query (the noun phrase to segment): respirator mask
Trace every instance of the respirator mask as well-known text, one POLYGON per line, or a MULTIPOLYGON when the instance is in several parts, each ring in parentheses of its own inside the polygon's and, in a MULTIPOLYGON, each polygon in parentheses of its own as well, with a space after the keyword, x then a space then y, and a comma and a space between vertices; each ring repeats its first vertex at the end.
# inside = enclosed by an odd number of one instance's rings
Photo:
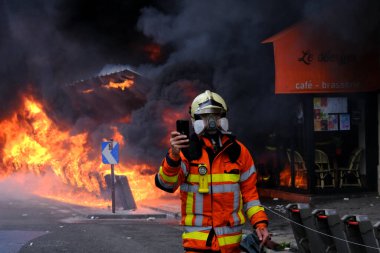
POLYGON ((228 119, 225 117, 220 117, 219 115, 211 114, 205 114, 203 115, 198 115, 194 121, 193 119, 193 123, 194 131, 197 135, 203 134, 205 132, 211 133, 211 134, 215 133, 219 131, 224 134, 227 133, 228 129, 228 119))

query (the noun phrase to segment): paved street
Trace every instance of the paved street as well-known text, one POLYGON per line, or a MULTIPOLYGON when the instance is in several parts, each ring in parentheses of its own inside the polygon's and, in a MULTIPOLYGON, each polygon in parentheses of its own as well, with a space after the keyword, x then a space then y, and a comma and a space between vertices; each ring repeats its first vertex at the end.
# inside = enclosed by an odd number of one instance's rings
POLYGON ((181 252, 182 248, 180 239, 181 231, 176 219, 156 219, 152 218, 136 219, 95 219, 87 218, 87 214, 96 213, 93 209, 79 207, 31 196, 23 198, 17 197, 6 197, 2 196, 0 200, 0 253, 6 253, 21 252, 25 253, 58 252, 152 252, 181 252))
MULTIPOLYGON (((175 253, 182 252, 181 241, 181 229, 179 225, 179 200, 175 199, 158 202, 147 202, 135 211, 127 211, 117 210, 115 215, 109 210, 103 210, 87 208, 54 201, 33 196, 12 196, 5 193, 0 199, 0 253, 13 253, 20 252, 24 253, 79 252, 140 252, 145 253, 156 252, 175 253), (166 214, 169 218, 159 218, 166 214)), ((380 220, 380 198, 374 194, 367 195, 363 194, 355 197, 342 196, 318 198, 311 203, 311 208, 332 208, 337 210, 340 216, 347 214, 367 214, 373 224, 380 220)), ((269 231, 273 234, 273 241, 280 243, 295 243, 294 237, 288 221, 277 215, 278 214, 286 216, 285 206, 289 203, 282 200, 262 200, 263 204, 272 211, 267 211, 270 221, 269 231)), ((250 233, 250 226, 246 225, 244 233, 250 233)))

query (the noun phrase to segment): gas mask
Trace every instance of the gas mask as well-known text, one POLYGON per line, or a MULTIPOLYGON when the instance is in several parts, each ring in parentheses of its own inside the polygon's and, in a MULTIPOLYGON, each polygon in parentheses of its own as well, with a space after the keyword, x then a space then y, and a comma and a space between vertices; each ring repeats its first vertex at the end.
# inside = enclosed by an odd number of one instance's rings
POLYGON ((210 115, 204 116, 200 119, 195 120, 191 121, 193 122, 194 132, 198 135, 202 134, 207 131, 207 132, 212 133, 218 131, 225 133, 228 131, 228 119, 224 117, 220 118, 212 114, 208 114, 210 115))

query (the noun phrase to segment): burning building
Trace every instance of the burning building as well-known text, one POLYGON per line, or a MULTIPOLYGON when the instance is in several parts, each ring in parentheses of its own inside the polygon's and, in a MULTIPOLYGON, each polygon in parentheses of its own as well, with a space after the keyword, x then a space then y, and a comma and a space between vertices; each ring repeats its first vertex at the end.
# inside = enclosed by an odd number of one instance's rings
MULTIPOLYGON (((350 36, 353 27, 367 32, 378 25, 378 1, 349 2, 345 1, 234 1, 121 1, 106 2, 96 1, 90 7, 81 1, 62 1, 54 2, 35 0, 28 4, 5 0, 0 2, 1 59, 0 70, 2 76, 0 122, 2 131, 0 137, 0 176, 2 181, 14 177, 23 182, 29 181, 23 175, 35 175, 32 190, 38 194, 76 203, 85 199, 92 204, 108 205, 110 201, 102 202, 101 191, 106 184, 104 178, 109 168, 101 164, 99 145, 105 139, 112 138, 121 144, 121 164, 115 168, 118 175, 126 175, 136 201, 161 196, 155 190, 152 177, 167 149, 169 132, 175 127, 175 120, 188 117, 188 106, 196 94, 209 89, 222 95, 229 106, 228 115, 232 131, 251 150, 259 172, 260 185, 265 188, 281 188, 287 191, 314 192, 344 191, 375 188, 378 133, 373 115, 378 113, 377 83, 358 85, 358 80, 343 80, 341 76, 354 77, 360 75, 368 81, 376 65, 371 57, 366 61, 356 51, 337 55, 335 49, 347 44, 347 40, 321 52, 316 44, 306 40, 311 31, 292 29, 281 32, 267 42, 273 42, 275 50, 275 67, 271 59, 272 48, 261 44, 262 40, 305 17, 314 17, 313 25, 326 21, 345 36, 350 36), (342 186, 356 181, 354 175, 340 184, 339 173, 316 173, 314 149, 322 150, 328 156, 330 168, 344 168, 354 147, 362 147, 360 177, 362 186, 342 186), (155 82, 150 82, 130 69, 104 72, 94 76, 94 72, 106 63, 123 63, 127 61, 155 82), (329 77, 322 88, 316 89, 316 74, 329 77), (364 66, 370 66, 366 73, 354 64, 364 61, 364 66), (84 76, 91 76, 82 81, 71 82, 84 76), (275 96, 272 84, 275 75, 275 96), (62 88, 61 83, 71 83, 62 88), (338 69, 346 69, 343 74, 338 69)), ((325 34, 317 38, 316 42, 327 41, 331 38, 325 34)))
POLYGON ((378 186, 379 146, 378 108, 380 104, 379 97, 380 85, 379 66, 379 50, 374 41, 367 38, 359 43, 351 43, 344 40, 326 26, 319 26, 306 22, 301 22, 265 40, 264 43, 273 43, 275 64, 275 93, 279 96, 291 96, 296 98, 298 102, 293 111, 289 111, 289 121, 293 121, 294 129, 288 135, 290 143, 285 144, 275 140, 275 133, 269 139, 265 154, 261 168, 262 173, 260 185, 274 189, 273 184, 285 190, 309 193, 318 193, 376 191, 378 186))
MULTIPOLYGON (((28 192, 41 196, 75 204, 99 207, 106 207, 110 205, 110 195, 106 194, 109 184, 106 180, 110 173, 109 168, 101 163, 101 153, 100 146, 101 142, 112 138, 120 144, 122 149, 127 149, 127 143, 121 132, 120 128, 131 121, 131 112, 146 102, 146 97, 142 90, 144 80, 139 74, 127 69, 76 82, 65 86, 64 91, 70 95, 76 113, 85 113, 87 119, 78 125, 59 124, 55 119, 50 117, 43 103, 31 94, 24 94, 22 102, 9 117, 0 121, 1 135, 1 161, 0 180, 14 179, 24 186, 28 192), (96 124, 104 124, 100 129, 96 124), (31 186, 28 181, 34 181, 31 186)), ((155 191, 153 176, 149 171, 156 171, 150 164, 139 161, 128 161, 122 158, 122 164, 115 166, 115 173, 121 183, 118 184, 121 199, 130 198, 128 190, 122 187, 131 188, 134 199, 138 202, 145 199, 159 197, 161 193, 155 191), (129 182, 122 178, 128 178, 129 182)), ((134 203, 125 203, 129 208, 133 208, 134 203)))

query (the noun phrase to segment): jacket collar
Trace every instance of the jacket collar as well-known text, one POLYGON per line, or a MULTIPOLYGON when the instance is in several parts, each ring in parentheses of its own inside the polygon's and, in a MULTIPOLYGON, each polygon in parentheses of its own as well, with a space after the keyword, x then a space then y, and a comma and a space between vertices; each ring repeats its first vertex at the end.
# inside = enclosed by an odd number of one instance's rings
MULTIPOLYGON (((213 148, 213 147, 212 143, 210 139, 204 136, 200 136, 201 143, 202 141, 204 145, 209 148, 213 148)), ((221 137, 222 147, 226 145, 225 144, 231 139, 226 135, 222 135, 221 134, 220 139, 221 137)))

